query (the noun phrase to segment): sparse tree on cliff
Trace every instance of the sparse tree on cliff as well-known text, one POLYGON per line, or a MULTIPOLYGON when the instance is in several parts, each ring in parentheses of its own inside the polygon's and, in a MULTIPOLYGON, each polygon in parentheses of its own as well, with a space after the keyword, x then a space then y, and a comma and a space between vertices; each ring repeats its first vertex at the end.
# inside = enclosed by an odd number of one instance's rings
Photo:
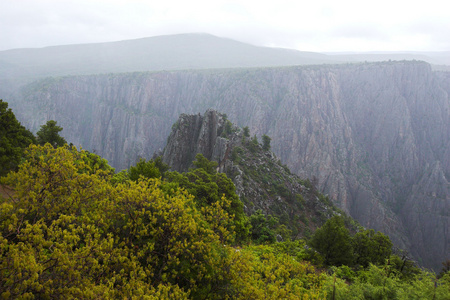
POLYGON ((270 144, 271 140, 271 138, 269 136, 265 135, 262 136, 263 144, 263 150, 267 151, 270 150, 271 146, 270 144))
POLYGON ((250 137, 250 134, 249 127, 247 126, 243 128, 243 131, 244 137, 250 137))

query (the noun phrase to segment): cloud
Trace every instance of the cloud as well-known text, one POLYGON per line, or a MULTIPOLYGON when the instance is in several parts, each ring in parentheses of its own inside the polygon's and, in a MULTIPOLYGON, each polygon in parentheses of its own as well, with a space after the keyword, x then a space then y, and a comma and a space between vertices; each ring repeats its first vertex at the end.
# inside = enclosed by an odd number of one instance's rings
POLYGON ((359 51, 382 50, 450 50, 450 45, 445 36, 450 28, 450 12, 444 8, 439 0, 429 0, 425 2, 381 0, 369 2, 352 0, 330 1, 323 0, 309 1, 277 0, 269 2, 249 0, 234 1, 220 0, 213 1, 199 0, 184 1, 176 0, 155 1, 133 0, 77 0, 22 0, 18 1, 0 0, 1 9, 0 14, 0 50, 21 47, 41 47, 50 45, 101 42, 129 39, 158 35, 192 32, 205 32, 254 44, 293 48, 314 51, 339 51, 354 50, 359 51))

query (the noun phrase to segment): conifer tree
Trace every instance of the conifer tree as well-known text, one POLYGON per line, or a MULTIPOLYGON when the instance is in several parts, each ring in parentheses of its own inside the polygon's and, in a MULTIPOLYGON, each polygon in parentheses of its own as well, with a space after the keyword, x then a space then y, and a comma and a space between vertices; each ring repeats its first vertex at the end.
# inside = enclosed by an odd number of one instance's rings
POLYGON ((263 144, 263 150, 267 151, 270 150, 271 146, 270 147, 271 138, 269 136, 265 135, 262 136, 263 144))
POLYGON ((11 109, 8 109, 8 103, 0 99, 0 176, 4 176, 10 171, 16 169, 23 154, 24 149, 30 144, 36 142, 35 138, 32 133, 19 123, 11 109))
POLYGON ((353 258, 351 240, 349 232, 345 226, 342 217, 334 216, 328 220, 323 226, 316 230, 310 241, 310 245, 324 257, 326 265, 330 266, 351 265, 353 258))
POLYGON ((54 148, 63 146, 63 145, 67 143, 65 139, 64 138, 60 136, 59 132, 63 130, 63 128, 59 126, 56 126, 57 122, 53 120, 49 120, 46 124, 41 126, 41 128, 37 133, 37 138, 38 144, 43 145, 47 143, 50 143, 54 148))

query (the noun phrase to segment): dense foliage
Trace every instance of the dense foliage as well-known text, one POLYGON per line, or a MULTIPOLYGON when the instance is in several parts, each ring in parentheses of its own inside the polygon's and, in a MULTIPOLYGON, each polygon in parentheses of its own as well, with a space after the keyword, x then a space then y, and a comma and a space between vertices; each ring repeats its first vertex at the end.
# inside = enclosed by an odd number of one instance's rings
MULTIPOLYGON (((404 281, 393 264, 370 265, 357 272, 345 266, 332 270, 332 275, 318 271, 304 259, 311 256, 304 242, 284 242, 258 246, 236 242, 236 221, 232 201, 226 196, 233 193, 227 189, 226 179, 219 176, 208 162, 199 157, 198 166, 205 166, 184 174, 172 173, 169 181, 141 176, 136 182, 129 179, 114 183, 113 173, 100 162, 98 157, 87 152, 67 147, 54 148, 49 144, 42 146, 31 145, 26 152, 25 160, 17 172, 11 172, 3 181, 15 188, 14 197, 0 200, 0 294, 5 298, 87 298, 212 299, 218 298, 249 299, 324 299, 331 296, 343 299, 406 299, 409 294, 418 298, 432 296, 442 300, 449 295, 450 280, 448 272, 438 281, 433 274, 422 272, 404 281), (223 185, 226 189, 220 198, 214 190, 223 185), (353 283, 349 285, 342 280, 349 280, 353 283)), ((251 224, 265 223, 259 215, 259 221, 251 224)), ((369 240, 377 235, 369 232, 369 240)))
POLYGON ((195 168, 186 173, 169 172, 161 160, 142 160, 128 170, 117 173, 98 155, 67 146, 59 147, 47 143, 43 145, 31 145, 24 151, 19 167, 1 179, 1 183, 12 187, 14 191, 10 196, 0 197, 0 298, 8 299, 233 299, 450 299, 450 275, 447 268, 440 276, 420 270, 402 256, 392 255, 389 238, 372 230, 363 230, 352 236, 345 228, 343 219, 337 216, 330 219, 314 234, 308 246, 304 240, 290 240, 279 225, 278 219, 258 212, 248 218, 243 212, 243 205, 236 194, 234 184, 224 175, 216 171, 216 164, 197 154, 195 168), (276 242, 277 235, 283 236, 284 242, 276 242))
POLYGON ((22 126, 15 116, 11 109, 8 109, 8 103, 0 99, 0 176, 4 176, 11 170, 15 170, 20 162, 24 150, 30 143, 37 143, 32 133, 22 126))
POLYGON ((66 147, 53 148, 49 143, 44 146, 30 146, 26 153, 26 159, 17 172, 10 173, 3 181, 16 189, 13 198, 1 199, 0 212, 0 292, 3 298, 114 298, 149 297, 173 299, 190 297, 198 299, 230 297, 240 299, 259 298, 265 295, 275 298, 301 293, 316 298, 322 297, 321 287, 324 282, 323 276, 312 272, 312 267, 307 262, 293 261, 286 256, 271 254, 271 248, 254 251, 250 248, 244 248, 228 246, 227 242, 233 240, 236 235, 231 225, 235 217, 228 213, 232 202, 224 196, 210 204, 199 207, 192 195, 172 182, 142 177, 137 181, 128 180, 122 183, 112 184, 112 173, 103 169, 89 159, 89 152, 66 147), (272 272, 279 272, 280 276, 273 277, 272 272))
POLYGON ((193 163, 195 168, 184 174, 180 174, 177 172, 166 172, 167 180, 175 186, 187 190, 194 198, 198 209, 202 211, 220 202, 224 196, 229 201, 229 205, 225 208, 227 213, 233 218, 227 229, 236 233, 236 242, 243 242, 247 240, 250 227, 246 216, 243 209, 243 204, 240 200, 235 191, 235 187, 232 181, 223 173, 216 172, 217 162, 210 161, 200 154, 197 154, 193 163))
POLYGON ((350 265, 352 262, 352 257, 351 238, 349 232, 345 226, 342 219, 337 216, 335 216, 330 219, 320 228, 316 230, 310 242, 311 246, 317 250, 324 258, 325 265, 333 265, 337 266, 344 265, 350 265))
POLYGON ((392 243, 388 237, 380 232, 375 233, 373 229, 368 230, 362 229, 353 236, 351 236, 344 223, 344 219, 340 216, 334 216, 328 220, 325 224, 314 233, 309 243, 321 255, 326 266, 339 266, 343 265, 366 268, 371 264, 382 265, 391 256, 392 243))

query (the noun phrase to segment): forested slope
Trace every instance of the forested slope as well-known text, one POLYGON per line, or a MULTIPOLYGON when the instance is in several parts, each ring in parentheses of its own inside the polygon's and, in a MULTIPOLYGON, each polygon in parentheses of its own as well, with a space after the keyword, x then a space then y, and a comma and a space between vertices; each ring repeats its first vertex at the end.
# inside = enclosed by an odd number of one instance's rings
POLYGON ((0 130, 0 140, 13 146, 14 151, 0 151, 0 159, 19 161, 4 168, 7 177, 0 177, 0 296, 5 299, 25 298, 29 299, 54 298, 111 299, 133 298, 156 299, 326 299, 390 298, 449 299, 450 261, 446 261, 440 275, 420 270, 404 252, 393 249, 390 239, 381 233, 361 228, 334 208, 310 183, 299 179, 277 161, 270 151, 270 138, 264 134, 260 145, 255 135, 250 139, 249 128, 236 128, 222 114, 209 110, 203 115, 182 115, 173 128, 163 157, 174 162, 173 169, 180 168, 178 162, 193 166, 186 172, 169 171, 160 156, 150 160, 141 159, 136 165, 117 173, 101 156, 68 146, 58 133, 63 130, 53 119, 41 126, 36 138, 18 122, 6 102, 0 101, 0 128, 17 130, 0 130), (288 221, 269 215, 282 205, 292 210, 294 219, 288 221), (313 225, 324 224, 307 239, 296 233, 309 228, 313 225), (225 174, 217 171, 229 172, 238 185, 239 197, 232 182, 225 174), (301 207, 293 208, 293 191, 301 207), (220 161, 209 161, 202 152, 220 161), (252 210, 250 204, 267 211, 252 210), (24 133, 32 139, 23 141, 24 133), (232 149, 230 160, 227 149, 232 149), (196 151, 195 161, 190 158, 196 151), (301 222, 294 220, 299 214, 301 222))

